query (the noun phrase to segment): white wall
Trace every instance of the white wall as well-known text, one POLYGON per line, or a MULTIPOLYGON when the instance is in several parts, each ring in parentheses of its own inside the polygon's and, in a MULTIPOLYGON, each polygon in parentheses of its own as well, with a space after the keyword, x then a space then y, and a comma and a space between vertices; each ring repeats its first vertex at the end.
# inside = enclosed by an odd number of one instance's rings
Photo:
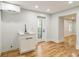
POLYGON ((53 15, 50 17, 50 21, 49 24, 50 22, 49 27, 49 38, 52 42, 53 41, 57 42, 58 40, 58 20, 56 16, 57 15, 53 15))
POLYGON ((70 34, 69 29, 69 21, 65 20, 64 20, 64 36, 68 36, 66 35, 70 34))
POLYGON ((50 26, 51 26, 50 30, 51 29, 50 37, 52 40, 53 41, 59 41, 59 39, 60 37, 62 41, 63 35, 62 37, 58 36, 60 35, 59 32, 59 17, 62 16, 63 16, 75 13, 77 14, 76 19, 76 27, 77 31, 76 35, 77 33, 77 38, 76 43, 77 41, 76 48, 79 48, 79 7, 65 11, 60 12, 52 15, 51 18, 50 24, 51 22, 50 26))
POLYGON ((59 21, 58 26, 58 30, 59 28, 58 33, 58 42, 62 42, 64 38, 64 20, 60 18, 59 19, 58 23, 59 21))
POLYGON ((73 33, 76 33, 76 21, 73 21, 72 27, 73 25, 72 29, 73 33))
POLYGON ((5 51, 18 48, 17 34, 19 31, 25 32, 24 31, 24 24, 28 25, 27 26, 27 31, 29 32, 33 32, 37 34, 37 22, 38 24, 37 16, 42 16, 46 17, 45 22, 45 33, 43 34, 47 34, 44 36, 47 38, 48 27, 48 23, 47 25, 49 19, 49 15, 44 14, 40 13, 38 13, 30 11, 25 10, 21 9, 23 10, 19 13, 12 13, 14 14, 5 12, 2 13, 2 29, 1 27, 2 31, 1 34, 2 32, 2 50, 5 51), (14 47, 12 48, 10 48, 11 44, 11 42, 14 47))

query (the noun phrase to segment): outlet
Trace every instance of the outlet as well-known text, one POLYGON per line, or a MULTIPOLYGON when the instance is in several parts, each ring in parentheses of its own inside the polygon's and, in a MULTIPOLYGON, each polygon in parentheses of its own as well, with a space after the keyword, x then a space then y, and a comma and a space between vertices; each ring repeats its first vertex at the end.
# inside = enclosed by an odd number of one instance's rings
POLYGON ((13 48, 14 47, 13 42, 11 39, 11 43, 10 48, 13 48))
POLYGON ((11 44, 10 48, 11 48, 15 47, 11 44))
POLYGON ((11 45, 10 47, 12 48, 15 47, 11 45))

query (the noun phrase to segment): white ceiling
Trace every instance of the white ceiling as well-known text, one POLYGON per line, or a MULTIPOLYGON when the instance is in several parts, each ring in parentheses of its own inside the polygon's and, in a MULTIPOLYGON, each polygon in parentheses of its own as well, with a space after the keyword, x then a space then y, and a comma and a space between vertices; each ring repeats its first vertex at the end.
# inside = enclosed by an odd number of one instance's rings
POLYGON ((68 1, 5 1, 13 4, 16 4, 21 6, 21 7, 26 9, 40 12, 48 13, 55 13, 58 12, 69 9, 76 7, 78 7, 79 5, 79 1, 74 1, 73 3, 69 4, 68 1), (35 8, 35 5, 38 5, 39 7, 40 8, 35 8), (47 9, 50 9, 50 11, 48 12, 47 11, 47 9))

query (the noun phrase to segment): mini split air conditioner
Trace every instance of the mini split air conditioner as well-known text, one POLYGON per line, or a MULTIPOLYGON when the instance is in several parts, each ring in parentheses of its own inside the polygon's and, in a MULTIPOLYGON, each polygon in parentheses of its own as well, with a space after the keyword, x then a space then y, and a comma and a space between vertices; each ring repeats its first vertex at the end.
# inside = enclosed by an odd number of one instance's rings
POLYGON ((0 10, 5 11, 16 12, 20 12, 20 7, 12 4, 7 3, 3 3, 3 1, 0 6, 0 10))

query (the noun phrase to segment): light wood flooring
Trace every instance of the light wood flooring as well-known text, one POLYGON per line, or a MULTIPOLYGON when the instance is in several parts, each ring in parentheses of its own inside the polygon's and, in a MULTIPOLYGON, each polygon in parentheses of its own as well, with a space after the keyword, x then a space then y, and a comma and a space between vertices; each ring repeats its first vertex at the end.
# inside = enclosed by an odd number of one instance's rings
POLYGON ((76 36, 74 35, 70 35, 72 36, 65 37, 64 42, 57 43, 52 41, 44 42, 46 41, 38 43, 35 50, 31 51, 27 53, 21 54, 21 56, 18 49, 11 52, 7 52, 2 54, 3 57, 74 57, 75 55, 75 57, 79 56, 79 50, 76 50, 75 48, 76 40, 76 36))
POLYGON ((64 42, 72 48, 76 48, 76 35, 71 35, 69 36, 68 36, 64 38, 64 42))

